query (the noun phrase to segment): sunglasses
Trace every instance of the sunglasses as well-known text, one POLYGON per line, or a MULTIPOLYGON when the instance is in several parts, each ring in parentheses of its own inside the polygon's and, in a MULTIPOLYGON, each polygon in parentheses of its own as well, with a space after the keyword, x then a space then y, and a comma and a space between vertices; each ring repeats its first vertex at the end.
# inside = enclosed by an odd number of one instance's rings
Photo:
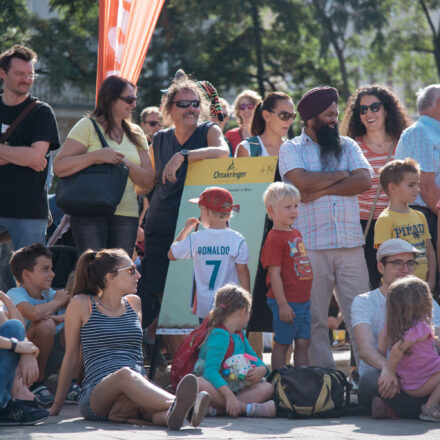
POLYGON ((254 109, 255 105, 255 104, 250 103, 252 104, 240 104, 239 107, 240 110, 246 110, 246 109, 250 110, 254 109))
POLYGON ((143 123, 149 125, 150 127, 154 127, 159 125, 159 121, 143 121, 143 123))
POLYGON ((191 106, 194 108, 199 108, 200 106, 200 100, 178 100, 180 101, 175 101, 171 103, 177 104, 176 105, 177 107, 182 108, 188 108, 191 106))
POLYGON ((296 113, 291 113, 284 111, 282 111, 278 113, 277 112, 265 109, 266 110, 271 113, 277 114, 280 120, 285 121, 289 121, 290 119, 294 120, 296 117, 296 113))
POLYGON ((121 96, 119 98, 128 104, 132 104, 137 101, 137 96, 121 96))
POLYGON ((359 111, 361 115, 363 115, 367 113, 368 109, 375 113, 379 111, 382 105, 383 104, 379 102, 375 102, 368 106, 366 105, 359 105, 359 111))
POLYGON ((136 273, 136 266, 137 265, 133 264, 132 265, 118 269, 117 268, 116 272, 124 271, 122 270, 127 270, 130 275, 135 275, 136 273))

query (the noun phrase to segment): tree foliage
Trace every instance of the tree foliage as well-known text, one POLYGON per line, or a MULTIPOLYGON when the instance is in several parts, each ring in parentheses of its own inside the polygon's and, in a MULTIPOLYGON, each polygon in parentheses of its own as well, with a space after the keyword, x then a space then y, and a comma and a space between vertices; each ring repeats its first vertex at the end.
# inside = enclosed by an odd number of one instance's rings
MULTIPOLYGON (((226 0, 216 0, 166 0, 154 33, 139 82, 141 104, 157 104, 160 99, 160 90, 168 86, 178 68, 182 68, 196 77, 212 81, 221 94, 249 87, 262 93, 277 89, 285 90, 298 99, 306 89, 321 84, 330 84, 336 87, 345 99, 361 83, 377 81, 400 87, 412 94, 414 88, 430 82, 437 82, 440 75, 440 29, 438 0, 415 0, 409 3, 398 0, 226 0)), ((92 94, 95 88, 99 0, 49 0, 50 7, 58 13, 58 18, 38 19, 27 12, 25 0, 0 0, 2 11, 0 18, 0 43, 2 50, 16 42, 30 43, 38 53, 52 86, 57 90, 72 84, 92 94)))

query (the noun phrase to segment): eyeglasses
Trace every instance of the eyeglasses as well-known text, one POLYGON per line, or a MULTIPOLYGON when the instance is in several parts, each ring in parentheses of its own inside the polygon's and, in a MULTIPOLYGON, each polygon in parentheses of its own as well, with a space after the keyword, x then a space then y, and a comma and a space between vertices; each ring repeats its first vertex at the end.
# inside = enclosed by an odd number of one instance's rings
POLYGON ((392 264, 395 269, 400 270, 405 266, 410 270, 411 270, 415 269, 418 264, 418 262, 414 260, 405 261, 401 260, 385 260, 383 263, 384 265, 390 263, 388 264, 392 264))
POLYGON ((368 106, 366 105, 359 105, 359 111, 361 115, 363 115, 367 113, 368 109, 375 113, 379 111, 382 105, 382 103, 380 102, 375 102, 368 106))
POLYGON ((251 103, 249 104, 240 104, 239 107, 240 110, 246 110, 246 109, 250 110, 254 109, 255 105, 256 104, 251 103))
POLYGON ((159 121, 145 121, 147 120, 143 121, 143 123, 149 125, 150 127, 154 127, 159 125, 160 124, 159 121))
POLYGON ((173 101, 172 103, 176 104, 177 107, 182 108, 188 108, 191 106, 194 108, 199 108, 200 106, 200 100, 181 100, 177 101, 173 101))
POLYGON ((119 98, 128 104, 132 104, 137 101, 137 96, 119 96, 119 98))
POLYGON ((135 264, 132 264, 132 265, 118 269, 117 268, 116 272, 124 271, 122 270, 127 270, 130 275, 135 275, 137 269, 135 264))
POLYGON ((296 117, 296 113, 291 113, 284 111, 282 111, 278 113, 277 112, 266 109, 262 109, 265 110, 266 110, 271 113, 277 114, 280 120, 285 121, 289 121, 290 119, 294 120, 296 117))
POLYGON ((35 73, 16 72, 15 72, 14 75, 18 77, 18 78, 25 79, 35 80, 39 75, 35 73))

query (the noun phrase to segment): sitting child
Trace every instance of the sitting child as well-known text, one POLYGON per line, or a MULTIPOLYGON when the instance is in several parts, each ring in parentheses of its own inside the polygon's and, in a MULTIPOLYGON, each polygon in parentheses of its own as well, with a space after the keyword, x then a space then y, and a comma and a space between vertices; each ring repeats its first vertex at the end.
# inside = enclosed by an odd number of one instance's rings
POLYGON ((191 232, 200 221, 195 218, 189 218, 186 222, 185 226, 172 245, 168 255, 170 260, 193 258, 197 293, 197 316, 201 319, 205 318, 213 307, 215 290, 229 282, 237 283, 246 290, 250 290, 250 277, 247 264, 249 259, 248 247, 244 238, 241 234, 229 228, 228 224, 233 208, 233 198, 228 190, 217 187, 208 187, 198 199, 190 199, 191 203, 198 203, 201 211, 200 222, 205 229, 192 233, 191 232))
POLYGON ((270 185, 263 195, 264 201, 268 215, 273 221, 273 227, 268 234, 261 253, 261 263, 267 270, 267 302, 273 313, 273 320, 274 342, 272 353, 272 369, 278 369, 285 365, 287 352, 293 341, 295 341, 294 356, 294 362, 296 366, 309 365, 308 351, 310 343, 311 328, 310 295, 313 277, 311 264, 306 251, 300 232, 290 227, 297 217, 300 198, 299 192, 294 186, 281 182, 275 182, 270 185))
MULTIPOLYGON (((59 370, 64 353, 65 342, 64 337, 64 310, 69 300, 68 294, 63 290, 55 291, 51 289, 52 281, 55 275, 52 269, 52 256, 50 250, 41 244, 35 244, 16 250, 10 261, 11 271, 20 286, 9 290, 8 295, 12 302, 25 318, 27 338, 39 348, 39 354, 37 359, 39 371, 38 380, 29 388, 44 406, 50 406, 53 402, 53 396, 44 383, 45 378, 59 370)), ((74 381, 69 392, 68 402, 78 402, 80 387, 74 381)))
POLYGON ((206 341, 202 346, 199 353, 199 357, 194 368, 194 374, 198 376, 199 389, 208 392, 211 397, 211 406, 207 415, 226 414, 232 417, 243 415, 254 417, 275 417, 276 413, 275 402, 271 400, 273 393, 273 386, 263 379, 269 375, 269 371, 263 362, 256 356, 247 339, 243 330, 247 325, 250 315, 251 299, 249 293, 243 289, 233 284, 228 284, 218 290, 215 296, 215 305, 209 315, 210 332, 206 341), (255 359, 254 364, 243 379, 243 384, 237 386, 237 376, 231 379, 228 373, 221 375, 229 359, 224 359, 228 352, 232 352, 231 357, 241 354, 248 354, 251 359, 255 359), (228 349, 233 343, 233 350, 228 349))
POLYGON ((38 353, 38 348, 25 338, 24 321, 20 313, 11 302, 7 295, 0 291, 0 363, 1 367, 0 378, 0 426, 15 425, 31 425, 41 422, 49 416, 49 412, 45 409, 29 407, 26 403, 33 405, 33 396, 26 388, 28 379, 32 381, 37 372, 35 357, 38 353), (14 394, 14 384, 17 389, 14 394), (20 387, 16 386, 19 382, 20 387))
POLYGON ((389 355, 386 366, 382 371, 381 380, 385 380, 393 386, 398 386, 412 397, 421 398, 427 397, 426 403, 421 405, 420 419, 425 421, 440 422, 440 358, 434 333, 432 319, 433 300, 428 284, 414 276, 399 279, 391 284, 387 295, 385 327, 380 334, 378 344, 379 350, 385 357, 389 349, 389 355))

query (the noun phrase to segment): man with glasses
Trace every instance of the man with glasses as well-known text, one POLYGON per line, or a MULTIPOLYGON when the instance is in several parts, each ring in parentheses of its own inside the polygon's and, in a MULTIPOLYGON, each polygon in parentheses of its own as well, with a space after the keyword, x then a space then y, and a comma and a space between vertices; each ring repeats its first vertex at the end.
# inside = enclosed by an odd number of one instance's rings
MULTIPOLYGON (((161 109, 165 124, 171 128, 161 130, 155 134, 150 152, 155 169, 156 183, 145 222, 145 252, 140 271, 142 276, 138 286, 138 291, 142 299, 143 317, 143 326, 148 326, 158 313, 157 304, 163 292, 169 264, 167 254, 173 241, 184 183, 189 163, 200 160, 228 157, 229 150, 219 126, 211 122, 199 123, 201 107, 208 107, 203 93, 195 81, 188 79, 184 73, 179 71, 179 76, 165 92, 162 98, 161 109)), ((155 335, 150 331, 150 337, 155 335)))
POLYGON ((146 136, 149 144, 153 143, 153 137, 155 133, 162 129, 162 117, 159 108, 155 106, 151 106, 143 109, 140 115, 141 122, 140 125, 146 136))
POLYGON ((37 60, 37 53, 24 46, 16 45, 0 55, 0 78, 3 82, 3 92, 0 97, 0 228, 8 231, 15 249, 35 243, 44 243, 48 217, 48 209, 46 179, 48 170, 47 163, 49 157, 48 152, 59 148, 60 142, 54 113, 50 106, 31 96, 29 92, 36 77, 34 66, 37 60))
MULTIPOLYGON (((413 417, 418 417, 420 410, 420 405, 425 402, 427 398, 420 399, 412 397, 395 387, 386 380, 386 359, 377 349, 380 331, 383 331, 386 319, 386 299, 390 285, 399 278, 413 274, 417 265, 416 256, 420 251, 405 240, 399 239, 390 239, 382 243, 377 252, 377 264, 378 270, 382 276, 382 285, 378 288, 358 296, 353 300, 351 317, 355 340, 361 360, 359 366, 359 372, 360 378, 358 392, 359 402, 367 413, 371 412, 374 418, 413 417)), ((436 334, 440 334, 440 309, 437 303, 433 300, 433 321, 436 334)))
MULTIPOLYGON (((284 181, 293 183, 301 192, 301 201, 294 227, 301 232, 313 270, 314 276, 311 293, 311 307, 312 323, 311 340, 309 353, 311 365, 330 367, 335 366, 330 347, 328 327, 328 311, 333 292, 340 307, 347 329, 351 336, 351 305, 355 296, 369 289, 369 278, 363 250, 364 239, 362 233, 357 195, 370 188, 373 171, 356 142, 349 138, 340 136, 338 130, 338 92, 333 87, 319 87, 306 92, 298 104, 297 109, 305 126, 301 135, 283 144, 280 150, 279 163, 280 174, 284 181)), ((354 343, 353 351, 357 362, 359 357, 354 343)))

